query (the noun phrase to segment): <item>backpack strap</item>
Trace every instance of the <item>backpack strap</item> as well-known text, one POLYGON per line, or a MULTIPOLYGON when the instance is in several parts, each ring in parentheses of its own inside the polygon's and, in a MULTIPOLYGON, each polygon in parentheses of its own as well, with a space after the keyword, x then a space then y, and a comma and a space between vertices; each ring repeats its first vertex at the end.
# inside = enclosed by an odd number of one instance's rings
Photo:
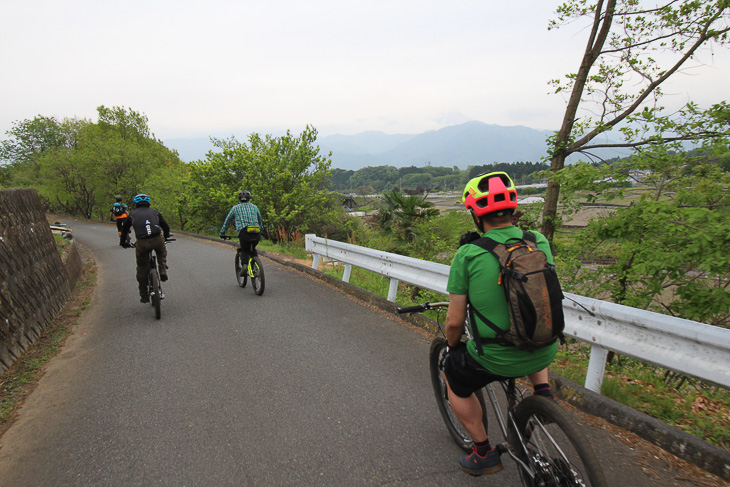
POLYGON ((472 329, 471 331, 475 346, 476 351, 479 356, 484 356, 482 342, 491 343, 497 343, 504 346, 510 345, 504 338, 504 336, 507 332, 499 327, 472 306, 469 301, 468 311, 469 309, 469 322, 472 329), (495 331, 497 336, 494 338, 483 338, 479 335, 475 317, 475 315, 490 328, 495 331))
MULTIPOLYGON (((472 334, 478 355, 483 355, 482 342, 491 343, 497 343, 504 346, 510 345, 504 338, 507 332, 499 327, 481 313, 469 302, 469 317, 472 334), (484 323, 496 333, 496 338, 484 339, 479 335, 475 319, 475 315, 484 323)), ((489 237, 483 237, 468 243, 476 245, 490 252, 497 260, 501 271, 503 271, 501 263, 498 256, 495 251, 498 245, 504 245, 489 237)), ((523 231, 521 239, 536 242, 536 238, 534 234, 523 231)))

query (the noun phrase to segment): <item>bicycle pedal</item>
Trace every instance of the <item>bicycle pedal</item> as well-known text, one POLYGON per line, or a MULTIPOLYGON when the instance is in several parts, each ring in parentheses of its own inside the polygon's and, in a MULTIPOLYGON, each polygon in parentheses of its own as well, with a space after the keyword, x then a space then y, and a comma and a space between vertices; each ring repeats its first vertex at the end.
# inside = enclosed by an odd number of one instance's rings
POLYGON ((505 442, 503 443, 497 444, 495 448, 497 452, 501 455, 508 452, 509 451, 511 447, 509 443, 505 442))

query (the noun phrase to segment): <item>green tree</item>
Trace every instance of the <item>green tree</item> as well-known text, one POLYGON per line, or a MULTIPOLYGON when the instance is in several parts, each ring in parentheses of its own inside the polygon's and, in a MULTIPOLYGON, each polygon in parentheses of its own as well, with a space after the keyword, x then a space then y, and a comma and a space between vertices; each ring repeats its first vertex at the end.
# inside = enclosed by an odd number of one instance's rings
POLYGON ((559 175, 567 192, 577 188, 590 190, 594 197, 623 198, 628 185, 615 183, 634 182, 643 188, 641 198, 630 205, 619 209, 607 218, 591 222, 572 246, 578 261, 603 261, 607 256, 612 258, 612 264, 594 267, 574 282, 576 291, 601 298, 610 297, 612 301, 634 307, 648 309, 719 326, 730 327, 730 255, 726 250, 730 241, 730 174, 716 163, 728 154, 728 139, 718 139, 705 145, 691 154, 668 149, 663 145, 647 147, 630 159, 598 166, 583 164, 571 169, 566 167, 559 175))
POLYGON ((402 192, 393 190, 384 194, 377 216, 377 222, 384 233, 394 235, 402 241, 412 242, 419 237, 415 226, 421 221, 429 220, 439 214, 439 210, 434 207, 433 203, 427 201, 425 195, 406 195, 402 192))
POLYGON ((254 133, 249 135, 247 144, 239 142, 234 138, 212 141, 222 152, 209 152, 206 160, 191 164, 190 185, 191 206, 195 215, 196 227, 209 229, 221 224, 231 206, 237 202, 236 195, 241 188, 249 190, 264 219, 265 235, 270 238, 292 235, 296 232, 310 232, 330 234, 342 233, 344 213, 337 196, 328 189, 331 160, 319 154, 319 147, 315 146, 317 131, 308 126, 298 137, 288 133, 282 137, 264 136, 254 133))
POLYGON ((47 199, 51 205, 65 212, 91 218, 107 218, 114 195, 119 194, 127 201, 131 201, 134 194, 147 190, 155 198, 155 193, 146 189, 154 187, 153 180, 158 177, 169 179, 179 177, 179 167, 182 163, 176 153, 168 149, 152 135, 147 125, 147 117, 132 110, 116 107, 109 110, 101 105, 98 109, 99 122, 93 123, 86 120, 64 119, 59 126, 64 138, 64 143, 43 151, 36 156, 40 174, 30 183, 38 188, 39 194, 47 199))
POLYGON ((4 186, 28 186, 38 179, 40 170, 37 159, 45 152, 54 148, 61 147, 69 143, 69 134, 64 133, 61 122, 52 117, 38 116, 32 119, 14 122, 13 128, 6 132, 8 138, 0 141, 0 164, 2 171, 0 175, 0 184, 4 186))
MULTIPOLYGON (((591 19, 586 48, 578 70, 562 79, 552 81, 556 92, 570 92, 561 127, 551 140, 551 173, 543 213, 542 232, 551 240, 555 229, 560 186, 555 174, 564 167, 566 158, 573 153, 591 154, 592 150, 601 147, 635 147, 663 142, 655 137, 630 139, 620 144, 590 144, 598 135, 622 126, 629 126, 636 120, 642 120, 645 114, 655 120, 663 115, 663 109, 658 103, 662 94, 661 85, 678 72, 703 48, 715 44, 722 46, 727 43, 729 4, 727 0, 667 0, 658 4, 631 0, 599 0, 594 3, 584 0, 570 0, 557 8, 558 18, 551 23, 551 29, 583 17, 591 19), (595 108, 593 115, 579 116, 578 112, 581 107, 595 108), (662 64, 656 59, 670 59, 662 64)), ((683 136, 687 140, 698 140, 708 135, 687 131, 683 136)))

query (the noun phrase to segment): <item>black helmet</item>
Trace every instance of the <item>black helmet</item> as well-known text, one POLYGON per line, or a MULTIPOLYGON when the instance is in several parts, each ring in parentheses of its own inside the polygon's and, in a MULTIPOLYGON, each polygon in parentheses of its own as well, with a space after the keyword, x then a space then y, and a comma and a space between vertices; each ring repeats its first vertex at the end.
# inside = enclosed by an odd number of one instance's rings
POLYGON ((122 201, 122 197, 121 195, 117 195, 116 194, 115 199, 117 202, 121 202, 122 201))
POLYGON ((251 199, 251 195, 249 191, 245 190, 241 190, 240 192, 239 190, 238 197, 239 201, 243 202, 247 202, 251 199))

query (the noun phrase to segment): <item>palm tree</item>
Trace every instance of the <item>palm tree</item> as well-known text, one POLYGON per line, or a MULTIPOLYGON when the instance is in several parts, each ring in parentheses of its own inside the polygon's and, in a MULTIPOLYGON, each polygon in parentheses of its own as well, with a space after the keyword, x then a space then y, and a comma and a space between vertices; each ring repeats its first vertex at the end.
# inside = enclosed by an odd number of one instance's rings
POLYGON ((385 193, 377 217, 378 223, 385 234, 395 234, 399 239, 410 242, 416 239, 418 236, 415 231, 415 226, 419 221, 429 219, 438 215, 440 211, 434 207, 433 203, 426 201, 426 195, 421 196, 415 195, 408 195, 396 190, 385 193))

